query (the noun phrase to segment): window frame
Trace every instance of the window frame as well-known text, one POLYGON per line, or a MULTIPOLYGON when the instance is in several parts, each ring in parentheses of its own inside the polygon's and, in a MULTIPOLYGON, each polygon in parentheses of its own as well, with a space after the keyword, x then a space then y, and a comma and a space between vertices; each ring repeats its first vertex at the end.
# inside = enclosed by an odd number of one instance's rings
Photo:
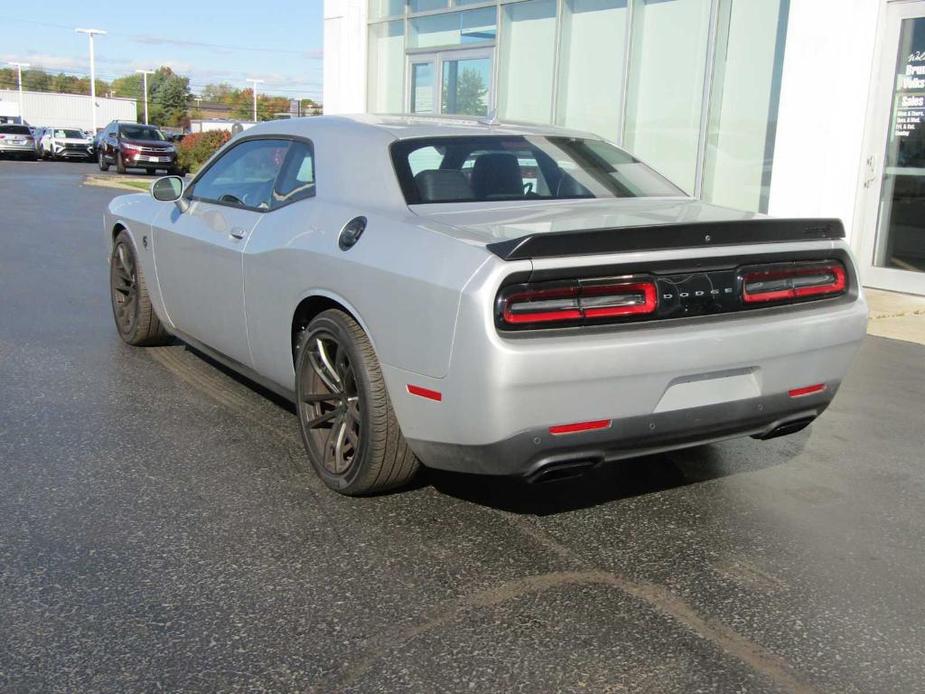
MULTIPOLYGON (((264 214, 276 211, 289 205, 316 197, 317 193, 317 165, 313 141, 308 137, 286 134, 261 134, 257 135, 244 136, 230 143, 219 150, 195 176, 184 192, 182 197, 188 201, 194 201, 264 214), (261 140, 272 140, 285 141, 290 143, 299 142, 307 145, 311 153, 313 174, 315 180, 314 189, 310 195, 283 202, 265 209, 202 198, 195 195, 195 187, 203 176, 229 153, 238 147, 246 143, 261 140)), ((278 181, 283 169, 281 165, 274 178, 271 192, 275 192, 278 181)), ((288 149, 285 157, 289 156, 288 149)))

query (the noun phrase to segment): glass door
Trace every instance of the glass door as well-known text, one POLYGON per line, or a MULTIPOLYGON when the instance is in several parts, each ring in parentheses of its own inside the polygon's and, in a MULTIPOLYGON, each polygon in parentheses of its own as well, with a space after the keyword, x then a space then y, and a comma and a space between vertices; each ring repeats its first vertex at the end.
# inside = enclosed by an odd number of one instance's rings
POLYGON ((487 116, 494 102, 492 71, 492 49, 445 51, 425 55, 417 54, 409 56, 409 112, 414 113, 433 113, 453 115, 487 116))
POLYGON ((867 157, 863 194, 866 209, 859 228, 868 232, 861 251, 865 284, 886 289, 925 294, 925 2, 891 4, 887 7, 878 92, 869 140, 873 153, 867 157))

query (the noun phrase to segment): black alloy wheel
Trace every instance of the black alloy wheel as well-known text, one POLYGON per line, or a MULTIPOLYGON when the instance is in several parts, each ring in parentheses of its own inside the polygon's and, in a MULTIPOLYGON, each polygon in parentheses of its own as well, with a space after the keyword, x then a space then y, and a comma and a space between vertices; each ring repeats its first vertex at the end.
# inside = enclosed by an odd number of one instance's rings
POLYGON ((354 319, 343 311, 331 309, 319 314, 302 329, 295 354, 297 405, 302 436, 311 467, 329 488, 347 496, 382 492, 408 483, 418 471, 419 463, 403 437, 390 401, 377 357, 368 336, 354 319))
POLYGON ((299 402, 307 431, 306 444, 313 459, 331 476, 344 477, 360 454, 364 427, 356 374, 347 349, 332 332, 322 328, 311 331, 306 341, 308 377, 300 380, 299 402))
POLYGON ((165 344, 169 337, 154 310, 146 286, 142 269, 137 260, 132 242, 127 232, 122 231, 116 236, 110 261, 110 283, 113 314, 119 335, 127 343, 134 346, 165 344))

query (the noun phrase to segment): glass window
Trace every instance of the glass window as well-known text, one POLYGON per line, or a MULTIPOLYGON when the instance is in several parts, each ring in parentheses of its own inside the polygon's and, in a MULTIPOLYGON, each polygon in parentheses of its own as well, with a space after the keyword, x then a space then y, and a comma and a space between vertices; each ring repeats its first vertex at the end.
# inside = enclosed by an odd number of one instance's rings
POLYGON ((434 67, 433 62, 413 63, 411 69, 411 113, 434 113, 434 67))
POLYGON ((702 190, 705 200, 740 209, 767 211, 773 148, 787 20, 786 3, 779 0, 721 0, 702 190))
POLYGON ((270 208, 273 185, 283 165, 290 142, 282 140, 253 140, 243 142, 224 153, 194 184, 191 196, 196 199, 227 204, 247 208, 265 210, 270 208))
POLYGON ((431 11, 446 8, 448 4, 448 0, 408 0, 409 11, 413 13, 431 11))
POLYGON ((154 141, 165 141, 166 139, 160 131, 153 127, 142 125, 120 125, 118 128, 118 133, 120 137, 131 140, 154 141))
POLYGON ((369 36, 368 94, 367 99, 368 110, 373 113, 399 113, 404 111, 403 104, 403 78, 405 61, 404 44, 404 23, 402 20, 370 25, 369 36))
POLYGON ((902 21, 894 84, 881 190, 880 213, 874 262, 876 266, 899 269, 912 272, 925 272, 925 18, 907 18, 902 21))
POLYGON ((401 141, 391 147, 394 166, 407 203, 412 204, 490 200, 521 200, 670 196, 679 196, 684 194, 660 175, 625 152, 603 141, 578 138, 530 136, 466 136, 462 137, 418 138, 401 141))
POLYGON ((85 135, 81 131, 73 129, 55 129, 53 135, 54 138, 67 139, 85 139, 85 135))
POLYGON ((695 185, 700 133, 707 43, 709 31, 710 3, 703 0, 638 0, 634 7, 633 48, 630 62, 624 145, 637 156, 657 167, 686 191, 693 192, 695 185))
POLYGON ((527 2, 505 5, 500 55, 501 67, 499 98, 499 110, 504 119, 550 123, 551 112, 555 50, 556 22, 556 0, 531 0, 527 2))
POLYGON ((369 19, 374 20, 391 17, 401 17, 404 13, 404 0, 370 0, 369 5, 369 19))
POLYGON ((314 196, 315 192, 315 178, 313 148, 310 144, 300 141, 292 142, 274 189, 272 206, 276 207, 297 200, 314 196))
POLYGON ((446 59, 443 63, 441 112, 445 114, 457 114, 482 116, 487 115, 491 65, 490 57, 472 58, 446 59))
POLYGON ((411 47, 417 48, 476 44, 494 40, 496 35, 496 12, 494 7, 461 12, 440 14, 410 19, 410 29, 409 42, 411 47))
POLYGON ((557 122, 569 127, 590 131, 613 140, 619 140, 624 73, 626 28, 628 11, 627 0, 565 0, 560 55, 559 89, 557 107, 557 122))

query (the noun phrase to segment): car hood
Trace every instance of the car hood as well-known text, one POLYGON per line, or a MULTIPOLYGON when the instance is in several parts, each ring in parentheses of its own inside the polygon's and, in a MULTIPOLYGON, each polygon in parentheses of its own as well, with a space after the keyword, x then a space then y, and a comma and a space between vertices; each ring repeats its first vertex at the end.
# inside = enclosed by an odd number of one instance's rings
POLYGON ((125 145, 140 147, 157 148, 167 149, 173 147, 172 143, 163 141, 141 140, 122 139, 121 142, 125 145))
POLYGON ((533 201, 522 203, 462 203, 415 205, 410 208, 426 226, 434 225, 444 227, 443 231, 466 241, 485 244, 514 239, 533 234, 699 222, 730 221, 753 219, 763 215, 718 206, 687 198, 634 198, 630 199, 616 199, 533 201))
POLYGON ((92 144, 92 139, 66 138, 54 137, 52 138, 56 143, 73 144, 88 145, 92 144))

